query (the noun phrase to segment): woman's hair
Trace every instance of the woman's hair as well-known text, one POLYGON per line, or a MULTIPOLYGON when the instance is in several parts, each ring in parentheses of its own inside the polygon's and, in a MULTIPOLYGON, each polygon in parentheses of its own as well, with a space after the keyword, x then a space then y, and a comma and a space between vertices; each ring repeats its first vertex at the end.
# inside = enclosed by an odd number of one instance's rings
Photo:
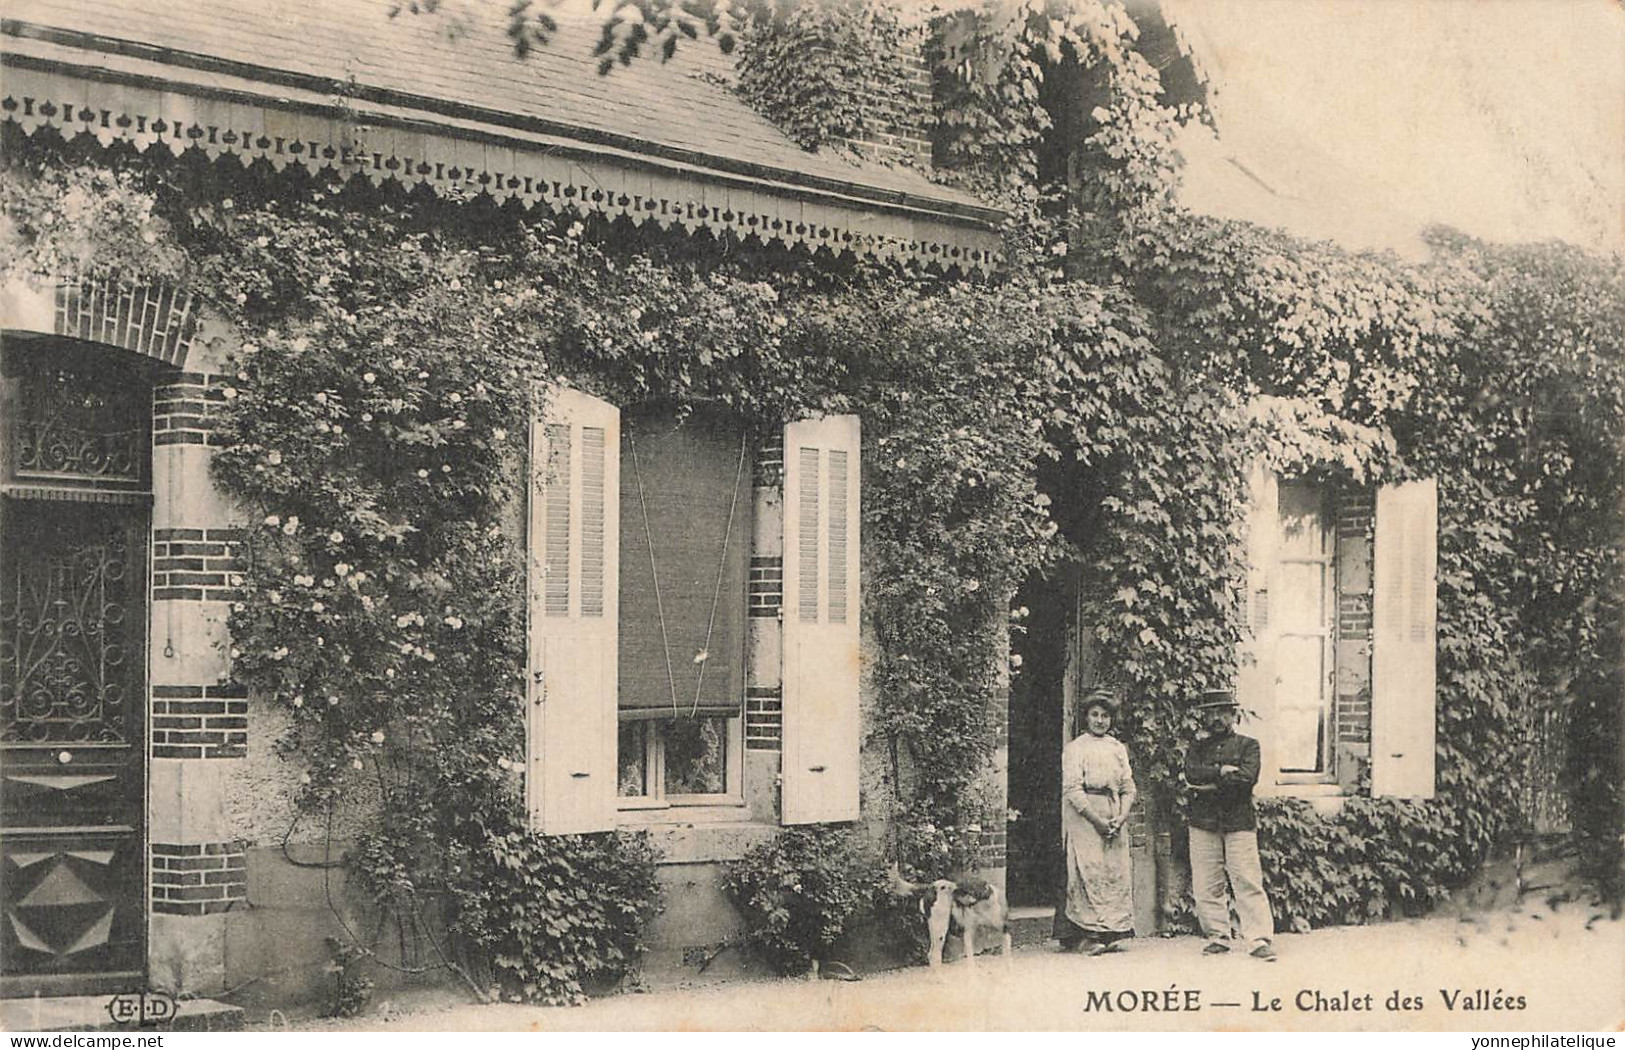
POLYGON ((1117 704, 1115 694, 1107 687, 1096 687, 1086 694, 1079 705, 1080 723, 1086 718, 1092 709, 1098 707, 1104 710, 1116 722, 1117 704))

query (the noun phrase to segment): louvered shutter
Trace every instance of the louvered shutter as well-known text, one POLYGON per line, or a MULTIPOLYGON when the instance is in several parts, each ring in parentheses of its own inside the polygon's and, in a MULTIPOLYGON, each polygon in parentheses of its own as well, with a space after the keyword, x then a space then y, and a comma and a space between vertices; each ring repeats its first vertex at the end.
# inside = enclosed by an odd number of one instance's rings
POLYGON ((619 478, 619 412, 613 405, 577 391, 547 387, 540 418, 532 426, 529 528, 529 662, 527 802, 533 828, 551 835, 606 830, 615 824, 619 478))
POLYGON ((1272 613, 1272 600, 1277 581, 1277 547, 1280 534, 1278 477, 1262 463, 1257 463, 1249 470, 1247 507, 1245 512, 1247 561, 1246 592, 1244 598, 1245 629, 1238 660, 1237 698, 1245 715, 1242 730, 1260 741, 1261 772, 1254 794, 1276 794, 1279 764, 1272 733, 1276 698, 1276 639, 1272 613))
POLYGON ((1374 795, 1407 798, 1432 798, 1435 792, 1437 483, 1432 479, 1382 487, 1377 496, 1374 551, 1372 698, 1372 787, 1374 795))
POLYGON ((786 825, 855 820, 859 815, 859 580, 860 426, 857 416, 847 415, 793 423, 785 428, 782 817, 786 825))

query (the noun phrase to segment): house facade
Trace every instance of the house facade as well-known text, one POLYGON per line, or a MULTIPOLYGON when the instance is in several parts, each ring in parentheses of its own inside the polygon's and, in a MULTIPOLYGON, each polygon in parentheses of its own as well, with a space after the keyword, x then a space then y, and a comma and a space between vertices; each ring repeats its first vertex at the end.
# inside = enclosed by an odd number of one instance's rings
MULTIPOLYGON (((234 684, 230 621, 241 595, 249 530, 273 525, 227 498, 214 469, 241 350, 270 334, 242 328, 186 281, 132 279, 94 259, 90 271, 19 273, 1 289, 0 448, 0 907, 0 989, 6 996, 87 993, 147 986, 201 997, 243 987, 270 1000, 310 995, 327 979, 328 937, 349 937, 366 913, 340 859, 373 813, 362 791, 323 823, 298 810, 300 768, 276 753, 291 724, 287 708, 234 684)), ((875 621, 865 601, 877 572, 864 535, 870 419, 845 409, 765 427, 720 402, 676 407, 658 395, 616 402, 566 362, 537 390, 511 523, 525 556, 523 792, 531 829, 547 835, 642 829, 658 849, 665 908, 650 930, 651 968, 709 965, 741 925, 723 890, 724 867, 789 826, 854 825, 879 842, 899 820, 899 758, 885 753, 875 621)), ((946 284, 992 271, 1002 213, 921 175, 929 147, 919 129, 893 124, 864 150, 892 166, 803 152, 724 87, 730 73, 706 43, 599 75, 590 26, 561 25, 555 41, 521 59, 497 25, 451 25, 441 16, 391 17, 386 2, 325 7, 303 1, 217 18, 141 0, 87 0, 68 9, 28 3, 9 13, 0 36, 0 117, 13 166, 103 156, 165 172, 248 169, 289 199, 307 201, 341 181, 436 198, 439 216, 488 205, 604 224, 628 242, 678 243, 704 264, 747 244, 796 256, 806 274, 901 262, 946 284)), ((1209 656, 1214 674, 1229 670, 1265 762, 1257 794, 1333 814, 1356 798, 1431 799, 1440 785, 1439 485, 1386 471, 1385 432, 1347 426, 1320 461, 1293 399, 1255 398, 1249 433, 1258 445, 1237 520, 1202 525, 1245 540, 1241 642, 1209 656)), ((991 760, 979 776, 976 864, 1038 923, 1060 891, 1060 754, 1090 688, 1121 683, 1096 629, 1124 600, 1090 576, 1087 554, 1014 594, 1011 675, 991 673, 991 760)), ((1177 779, 1141 778, 1142 811, 1131 821, 1136 930, 1166 929, 1184 891, 1177 779)), ((1542 771, 1525 771, 1529 806, 1551 830, 1565 824, 1560 725, 1535 730, 1542 771)), ((1058 508, 1045 525, 1088 522, 1102 491, 1062 471, 1035 492, 1058 508)), ((403 938, 396 954, 407 970, 433 948, 403 938)), ((1002 618, 1005 594, 979 595, 1002 618)))
MULTIPOLYGON (((241 580, 245 516, 210 475, 220 409, 233 394, 231 358, 259 333, 239 330, 193 288, 97 274, 37 273, 6 287, 0 540, 4 818, 4 994, 85 994, 147 986, 200 997, 255 982, 269 999, 312 993, 330 956, 323 942, 355 918, 335 859, 367 808, 337 815, 337 839, 296 815, 297 770, 274 753, 287 717, 233 684, 228 622, 241 580)), ((869 711, 862 593, 863 420, 851 414, 800 420, 767 434, 718 409, 677 416, 658 404, 610 404, 559 379, 543 393, 530 444, 527 806, 543 833, 647 828, 661 852, 667 906, 651 934, 654 965, 681 965, 686 951, 723 940, 738 924, 720 890, 721 865, 787 825, 884 819, 862 803, 884 772, 862 743, 869 711)), ((803 153, 707 75, 707 47, 670 66, 651 60, 599 77, 587 27, 562 26, 557 43, 521 60, 496 25, 451 30, 437 17, 391 19, 387 4, 298 5, 224 15, 125 0, 26 6, 7 12, 3 118, 24 159, 36 142, 264 168, 287 175, 288 193, 310 192, 308 176, 391 183, 451 200, 479 197, 691 237, 721 253, 734 239, 777 245, 822 260, 906 261, 960 276, 988 270, 997 254, 999 213, 908 170, 803 153)), ((918 131, 900 127, 883 149, 919 153, 918 131)), ((987 864, 997 870, 999 835, 989 834, 987 864)))

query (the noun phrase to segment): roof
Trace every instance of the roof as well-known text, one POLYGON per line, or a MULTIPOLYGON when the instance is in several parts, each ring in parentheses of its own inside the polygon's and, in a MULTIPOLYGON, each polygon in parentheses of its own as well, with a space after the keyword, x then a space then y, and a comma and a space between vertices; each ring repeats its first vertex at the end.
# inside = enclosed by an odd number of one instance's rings
MULTIPOLYGON (((934 184, 919 172, 804 151, 724 87, 729 69, 713 44, 702 40, 682 49, 671 63, 651 55, 601 76, 592 50, 599 33, 594 20, 561 17, 553 40, 519 58, 506 31, 506 3, 490 3, 465 10, 391 16, 392 0, 262 0, 249 4, 202 0, 13 0, 7 5, 3 37, 9 94, 16 96, 17 71, 72 72, 86 81, 153 85, 164 93, 263 101, 272 109, 315 112, 367 128, 430 129, 516 151, 597 160, 697 181, 759 190, 844 210, 857 232, 909 240, 908 226, 890 229, 881 214, 924 225, 946 243, 974 231, 983 250, 1001 215, 968 195, 934 184)), ((689 204, 708 200, 703 188, 691 188, 689 204)), ((231 115, 214 112, 220 129, 232 127, 231 115)), ((813 219, 828 222, 827 208, 813 219)))

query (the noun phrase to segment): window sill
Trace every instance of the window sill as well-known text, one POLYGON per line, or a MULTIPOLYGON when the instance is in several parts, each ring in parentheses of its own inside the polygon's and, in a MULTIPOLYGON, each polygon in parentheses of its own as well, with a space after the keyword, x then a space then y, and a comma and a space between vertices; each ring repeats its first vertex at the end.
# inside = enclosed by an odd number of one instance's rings
POLYGON ((652 811, 622 812, 619 826, 624 830, 645 831, 659 854, 658 865, 725 863, 740 860, 748 850, 773 838, 780 830, 778 825, 750 821, 748 809, 741 807, 688 807, 652 811))
POLYGON ((751 816, 743 800, 730 799, 713 803, 695 804, 674 804, 663 802, 640 803, 622 801, 619 812, 620 826, 685 825, 746 822, 751 816))
POLYGON ((1274 796, 1281 797, 1312 798, 1343 797, 1346 793, 1342 785, 1334 782, 1302 782, 1280 781, 1275 785, 1274 796))
POLYGON ((1341 784, 1324 782, 1292 783, 1276 783, 1269 792, 1258 792, 1258 797, 1267 797, 1297 799, 1307 802, 1313 810, 1322 816, 1334 816, 1351 795, 1341 784))

